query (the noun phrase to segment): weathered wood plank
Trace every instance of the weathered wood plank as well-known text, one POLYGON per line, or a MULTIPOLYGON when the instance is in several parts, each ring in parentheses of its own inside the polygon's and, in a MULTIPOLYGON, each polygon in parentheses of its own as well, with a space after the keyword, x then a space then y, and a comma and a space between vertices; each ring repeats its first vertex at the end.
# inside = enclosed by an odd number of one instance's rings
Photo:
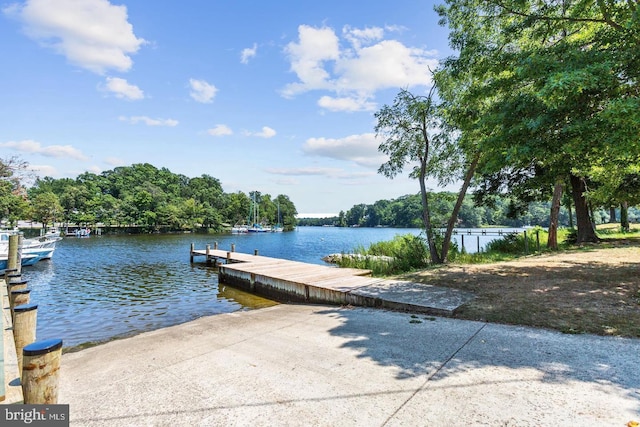
POLYGON ((449 289, 403 281, 379 279, 371 277, 371 271, 351 268, 341 268, 266 257, 218 250, 196 251, 192 249, 191 254, 226 260, 229 254, 229 262, 219 265, 220 282, 229 284, 245 290, 281 300, 388 308, 396 310, 404 310, 443 315, 452 315, 460 305, 471 299, 473 295, 449 289))

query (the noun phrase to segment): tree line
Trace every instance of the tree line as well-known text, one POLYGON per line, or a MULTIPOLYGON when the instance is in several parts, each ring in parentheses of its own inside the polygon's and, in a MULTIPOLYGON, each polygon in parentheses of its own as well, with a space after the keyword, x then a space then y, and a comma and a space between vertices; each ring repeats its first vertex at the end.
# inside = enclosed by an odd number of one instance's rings
POLYGON ((242 192, 225 193, 218 179, 206 174, 193 178, 173 173, 165 168, 159 169, 147 163, 119 167, 97 174, 86 172, 73 179, 69 178, 55 179, 50 177, 38 178, 30 188, 20 191, 20 172, 25 167, 14 160, 0 161, 0 172, 5 171, 0 190, 0 207, 3 218, 13 222, 22 219, 30 219, 43 224, 68 223, 88 226, 98 224, 108 227, 134 228, 141 232, 200 230, 224 231, 236 223, 248 225, 249 221, 268 224, 281 224, 286 231, 295 228, 297 211, 293 202, 285 195, 272 196, 256 191, 246 194, 242 192), (251 212, 259 212, 259 218, 252 217, 251 212))
MULTIPOLYGON (((622 1, 561 0, 553 3, 527 0, 446 0, 434 10, 440 15, 440 24, 449 28, 449 43, 455 54, 445 59, 432 73, 433 85, 427 94, 414 94, 403 88, 392 103, 376 111, 374 129, 381 142, 378 150, 389 158, 377 171, 390 179, 406 171, 420 184, 419 205, 408 195, 406 211, 390 209, 393 224, 407 224, 405 216, 415 223, 416 213, 425 229, 431 262, 446 262, 453 229, 464 219, 469 205, 467 191, 473 189, 476 206, 491 207, 501 203, 501 195, 508 195, 510 208, 523 214, 535 203, 548 203, 549 247, 557 248, 557 228, 562 224, 563 200, 570 198, 572 212, 567 216, 575 222, 577 243, 599 242, 594 225, 598 220, 598 206, 619 210, 623 228, 628 228, 628 207, 640 204, 640 19, 638 0, 622 1), (440 197, 426 188, 430 178, 443 185, 462 181, 461 191, 454 197, 440 197), (444 223, 446 231, 443 239, 435 234, 444 223), (445 204, 448 210, 443 218, 440 211, 445 204)), ((42 197, 42 209, 56 207, 52 195, 58 198, 64 219, 86 222, 109 220, 121 224, 138 224, 151 229, 165 224, 178 229, 200 226, 216 229, 245 217, 254 198, 266 219, 274 222, 274 203, 268 195, 224 194, 217 179, 207 176, 191 179, 141 164, 128 168, 118 168, 100 175, 84 174, 72 181, 42 179, 28 192, 31 203, 42 197), (130 178, 140 172, 150 177, 145 181, 130 178)), ((387 210, 352 207, 338 223, 360 222, 384 225, 387 210)), ((287 227, 295 223, 293 203, 287 205, 285 196, 277 196, 287 227)), ((37 213, 44 220, 53 214, 37 213)))
MULTIPOLYGON (((388 200, 379 200, 372 204, 357 204, 346 211, 341 211, 336 217, 318 218, 298 218, 298 226, 374 227, 414 228, 423 228, 420 194, 414 194, 388 200)), ((530 202, 525 211, 507 196, 496 197, 491 206, 477 205, 471 194, 464 198, 456 224, 460 228, 541 226, 547 228, 550 224, 549 210, 551 206, 551 200, 530 202)), ((458 194, 450 192, 430 193, 430 203, 432 210, 432 222, 436 227, 445 228, 458 194)), ((595 224, 619 222, 621 209, 601 207, 593 209, 592 216, 595 224)), ((571 199, 566 197, 559 213, 559 226, 573 228, 575 224, 575 217, 571 208, 571 199)), ((628 210, 628 219, 640 223, 640 209, 631 206, 628 210)))
POLYGON ((524 212, 531 202, 551 200, 549 211, 549 246, 557 249, 557 235, 563 196, 570 194, 575 219, 577 243, 598 242, 593 206, 620 207, 623 228, 628 228, 627 209, 640 203, 640 63, 638 59, 640 40, 640 18, 637 1, 598 2, 579 0, 544 2, 525 0, 446 0, 435 8, 440 17, 440 24, 449 28, 449 42, 455 54, 447 58, 432 73, 433 85, 426 95, 401 90, 391 105, 386 105, 376 113, 376 134, 383 140, 378 149, 390 159, 379 168, 380 173, 392 179, 406 169, 420 184, 421 214, 432 263, 446 262, 452 232, 458 221, 468 190, 472 188, 481 205, 489 206, 502 194, 508 194, 516 208, 524 212), (441 225, 434 208, 435 198, 426 186, 428 178, 437 179, 441 185, 461 180, 462 186, 447 220, 444 238, 438 238, 434 231, 441 225))

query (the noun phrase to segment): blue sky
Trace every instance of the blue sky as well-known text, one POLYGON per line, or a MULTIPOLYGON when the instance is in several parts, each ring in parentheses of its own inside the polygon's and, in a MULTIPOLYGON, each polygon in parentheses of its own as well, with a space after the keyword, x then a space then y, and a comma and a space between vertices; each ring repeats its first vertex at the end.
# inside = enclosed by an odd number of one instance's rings
POLYGON ((136 163, 146 163, 191 177, 207 174, 220 179, 225 192, 256 190, 273 195, 287 194, 301 213, 335 213, 357 205, 419 192, 418 183, 403 176, 390 181, 375 171, 385 160, 377 150, 374 113, 385 104, 390 104, 400 89, 407 88, 416 93, 426 93, 430 84, 429 70, 448 55, 447 29, 437 25, 437 16, 430 1, 411 0, 381 1, 224 1, 203 0, 175 1, 39 0, 0 3, 0 121, 0 157, 20 156, 39 176, 74 177, 86 171, 96 173, 136 163))

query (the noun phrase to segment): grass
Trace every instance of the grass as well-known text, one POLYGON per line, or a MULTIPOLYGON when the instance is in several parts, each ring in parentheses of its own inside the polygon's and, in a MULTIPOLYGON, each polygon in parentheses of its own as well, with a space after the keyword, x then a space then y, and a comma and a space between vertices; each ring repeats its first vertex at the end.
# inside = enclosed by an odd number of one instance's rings
MULTIPOLYGON (((629 233, 622 233, 618 224, 597 227, 602 243, 577 246, 563 243, 558 251, 546 250, 546 233, 540 233, 541 251, 525 255, 502 244, 501 249, 477 254, 458 254, 446 265, 415 268, 408 272, 394 274, 401 279, 469 291, 476 295, 475 299, 461 307, 455 314, 457 318, 554 329, 566 333, 583 333, 640 338, 640 229, 632 227, 629 233)), ((513 241, 513 247, 518 248, 523 242, 513 241)), ((565 238, 568 232, 564 231, 558 240, 565 238)), ((397 242, 396 250, 403 247, 402 242, 397 242)))

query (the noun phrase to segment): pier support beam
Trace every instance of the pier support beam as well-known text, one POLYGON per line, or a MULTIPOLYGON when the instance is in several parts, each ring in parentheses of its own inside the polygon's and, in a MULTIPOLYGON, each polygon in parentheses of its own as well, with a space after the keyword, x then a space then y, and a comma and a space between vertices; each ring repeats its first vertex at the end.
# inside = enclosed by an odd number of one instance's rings
POLYGON ((10 301, 10 305, 13 314, 13 308, 20 305, 29 304, 30 300, 30 295, 31 289, 15 289, 10 291, 9 297, 10 301))
POLYGON ((21 379, 25 404, 57 404, 58 398, 60 363, 62 351, 62 339, 51 339, 32 343, 24 347, 22 351, 23 365, 21 379))
POLYGON ((26 304, 24 305, 14 306, 14 325, 13 329, 18 363, 18 371, 22 373, 23 361, 22 357, 23 353, 23 348, 32 343, 36 340, 37 309, 38 305, 36 304, 26 304))
POLYGON ((22 233, 17 233, 9 236, 8 251, 8 255, 7 268, 9 269, 16 270, 17 274, 21 272, 21 253, 22 237, 22 233))

